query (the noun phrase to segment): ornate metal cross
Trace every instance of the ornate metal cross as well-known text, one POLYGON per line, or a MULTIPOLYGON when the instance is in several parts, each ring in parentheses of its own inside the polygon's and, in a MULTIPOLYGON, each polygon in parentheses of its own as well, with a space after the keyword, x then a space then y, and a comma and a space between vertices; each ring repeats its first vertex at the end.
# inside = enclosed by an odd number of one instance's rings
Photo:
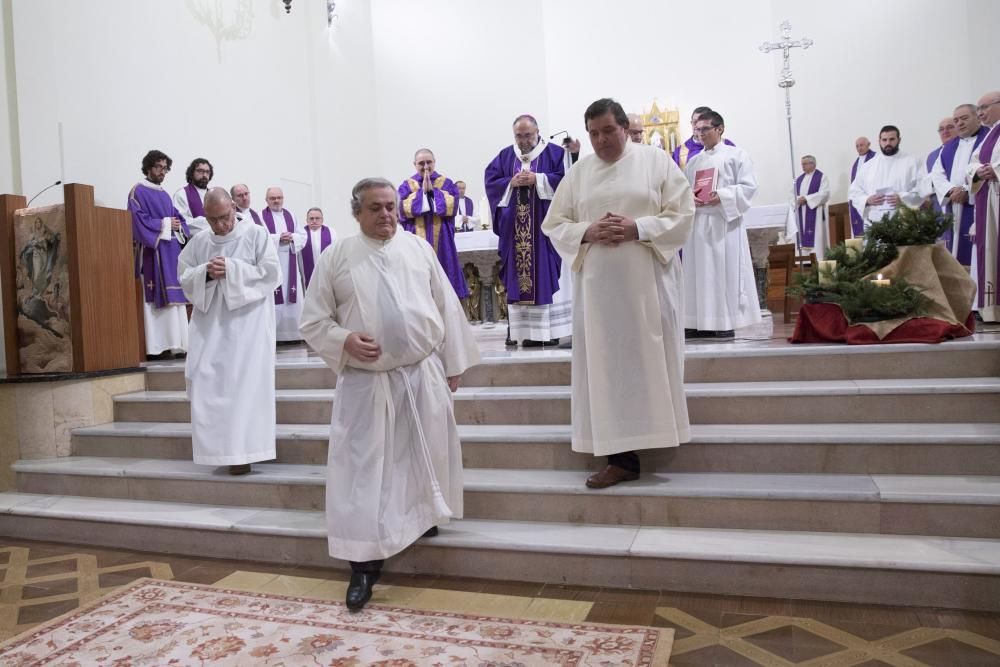
POLYGON ((813 45, 813 41, 807 37, 799 40, 791 40, 791 21, 785 20, 780 25, 782 39, 778 42, 764 42, 758 49, 765 54, 780 49, 783 54, 783 65, 778 83, 779 87, 785 90, 785 103, 789 142, 789 150, 792 180, 792 188, 790 205, 793 210, 796 206, 797 191, 795 193, 795 182, 796 174, 794 144, 793 140, 790 89, 795 83, 790 66, 790 49, 799 47, 805 49, 813 45))

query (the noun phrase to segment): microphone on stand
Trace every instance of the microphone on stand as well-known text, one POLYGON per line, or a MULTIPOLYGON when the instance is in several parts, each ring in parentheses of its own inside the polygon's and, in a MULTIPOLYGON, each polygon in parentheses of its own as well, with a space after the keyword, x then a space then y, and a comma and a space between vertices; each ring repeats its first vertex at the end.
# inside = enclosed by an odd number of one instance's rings
POLYGON ((61 180, 57 180, 57 181, 50 185, 44 188, 29 200, 26 205, 26 208, 31 205, 31 203, 41 195, 50 189, 63 183, 61 180))

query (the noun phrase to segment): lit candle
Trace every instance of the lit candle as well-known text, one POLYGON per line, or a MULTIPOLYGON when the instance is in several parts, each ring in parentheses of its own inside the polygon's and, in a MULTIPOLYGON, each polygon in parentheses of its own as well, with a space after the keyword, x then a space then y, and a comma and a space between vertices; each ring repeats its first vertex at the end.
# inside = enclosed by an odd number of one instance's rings
POLYGON ((863 238, 853 238, 845 240, 845 245, 848 251, 852 253, 856 256, 861 254, 863 247, 863 238))
POLYGON ((819 286, 826 286, 834 283, 833 274, 836 272, 837 262, 833 260, 822 260, 818 262, 818 270, 819 286))
POLYGON ((882 274, 877 274, 876 279, 872 281, 876 286, 885 287, 890 286, 890 279, 883 279, 882 274))

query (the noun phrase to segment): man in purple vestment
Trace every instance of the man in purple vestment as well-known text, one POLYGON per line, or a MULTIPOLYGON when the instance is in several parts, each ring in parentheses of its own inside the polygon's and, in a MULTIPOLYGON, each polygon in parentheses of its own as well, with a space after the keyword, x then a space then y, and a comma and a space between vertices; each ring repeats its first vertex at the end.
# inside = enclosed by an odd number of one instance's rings
POLYGON ((142 172, 146 178, 135 185, 129 193, 127 206, 132 218, 133 237, 136 253, 136 276, 142 281, 144 296, 144 324, 147 355, 151 358, 170 358, 175 354, 185 354, 187 347, 188 332, 185 297, 177 275, 178 257, 190 231, 181 214, 172 203, 170 195, 162 188, 162 183, 172 164, 172 160, 160 150, 150 150, 142 160, 142 172))
MULTIPOLYGON (((855 142, 856 151, 858 155, 851 168, 850 183, 853 183, 857 175, 858 170, 860 166, 875 156, 876 152, 870 148, 870 140, 866 137, 858 137, 855 142)), ((860 212, 857 211, 852 203, 849 202, 850 219, 853 237, 857 238, 863 236, 864 232, 864 219, 860 212)))
POLYGON ((455 218, 456 232, 461 232, 474 231, 478 229, 479 217, 475 215, 475 208, 472 199, 466 196, 466 183, 463 181, 456 181, 455 184, 459 195, 456 201, 456 213, 455 218))
POLYGON ((972 267, 973 249, 971 233, 974 222, 973 204, 966 183, 966 171, 973 154, 987 134, 986 128, 981 125, 975 114, 975 104, 964 104, 955 108, 952 124, 958 133, 943 144, 936 154, 929 173, 930 189, 934 195, 932 199, 935 210, 953 215, 953 227, 941 236, 947 246, 962 265, 972 267))
MULTIPOLYGON (((938 159, 944 146, 956 136, 956 128, 954 119, 950 116, 939 121, 937 130, 941 143, 927 155, 925 162, 925 171, 927 175, 923 189, 923 194, 927 195, 931 194, 931 186, 930 175, 934 166, 938 159)), ((930 198, 932 209, 939 213, 942 209, 936 198, 932 197, 930 198)), ((942 238, 946 239, 950 248, 951 242, 951 234, 947 233, 942 238)))
POLYGON ((230 194, 236 208, 236 212, 240 214, 245 218, 251 219, 256 224, 263 225, 262 219, 258 213, 251 208, 251 196, 248 186, 244 184, 236 184, 230 190, 230 194))
POLYGON ((514 144, 501 150, 485 169, 485 185, 493 221, 493 231, 499 236, 500 276, 507 290, 509 332, 508 345, 515 345, 519 340, 527 347, 558 343, 558 338, 572 335, 572 306, 570 289, 561 290, 562 261, 549 238, 541 232, 541 226, 552 198, 565 173, 564 149, 540 138, 537 123, 531 115, 521 115, 513 123, 514 144))
POLYGON ((990 129, 973 156, 967 171, 967 181, 975 198, 975 225, 973 229, 975 246, 975 276, 978 284, 976 306, 980 318, 985 322, 1000 322, 1000 245, 1000 160, 1000 90, 987 93, 978 100, 977 116, 981 123, 990 129))
POLYGON ((188 167, 185 174, 188 185, 175 192, 173 198, 174 206, 182 215, 193 235, 209 229, 209 226, 205 217, 203 202, 210 182, 214 176, 214 170, 210 162, 203 158, 195 158, 188 167))
POLYGON ((306 216, 306 241, 301 253, 302 257, 302 272, 306 287, 308 288, 312 275, 322 253, 326 251, 336 241, 336 236, 330 228, 324 225, 324 216, 322 210, 316 206, 308 210, 306 216))
POLYGON ((458 190, 452 180, 435 171, 436 159, 431 149, 421 148, 414 155, 415 174, 399 185, 398 194, 400 205, 399 216, 402 227, 431 244, 458 297, 463 300, 469 294, 455 245, 455 215, 458 190))
POLYGON ((830 196, 830 190, 828 180, 824 174, 816 168, 816 158, 811 155, 804 155, 801 160, 803 172, 796 180, 795 185, 799 244, 803 255, 815 250, 818 259, 824 259, 826 249, 831 246, 826 205, 830 196))
MULTIPOLYGON (((697 139, 693 131, 694 127, 701 115, 712 111, 711 107, 703 106, 699 106, 694 109, 690 120, 692 128, 692 135, 681 144, 674 149, 672 156, 675 163, 683 170, 691 159, 703 150, 703 145, 697 139)), ((726 145, 734 146, 735 144, 727 138, 722 139, 726 145)))

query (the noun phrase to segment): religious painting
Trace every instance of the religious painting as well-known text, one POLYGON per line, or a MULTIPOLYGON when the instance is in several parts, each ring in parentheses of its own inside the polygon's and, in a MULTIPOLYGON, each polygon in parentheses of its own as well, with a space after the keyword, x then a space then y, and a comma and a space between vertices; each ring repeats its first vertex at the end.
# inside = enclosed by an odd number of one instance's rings
POLYGON ((17 336, 20 373, 69 372, 73 368, 70 314, 69 271, 66 238, 66 221, 64 204, 46 207, 20 210, 14 213, 14 235, 17 308, 17 336))
POLYGON ((643 143, 660 148, 671 154, 679 142, 678 130, 679 126, 679 113, 677 109, 660 108, 655 99, 649 111, 640 114, 644 126, 643 143))

